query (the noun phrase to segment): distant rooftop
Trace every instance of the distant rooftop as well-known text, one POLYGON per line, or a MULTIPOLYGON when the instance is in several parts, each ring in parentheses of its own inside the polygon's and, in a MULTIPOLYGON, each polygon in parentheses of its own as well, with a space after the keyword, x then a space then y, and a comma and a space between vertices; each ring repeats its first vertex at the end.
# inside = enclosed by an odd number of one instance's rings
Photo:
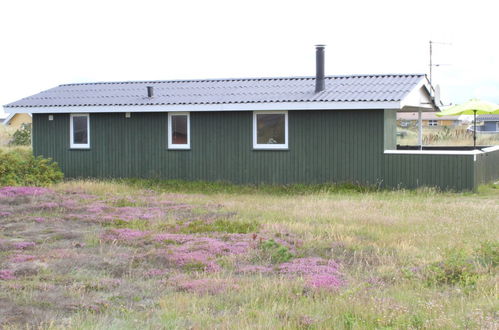
POLYGON ((22 99, 4 106, 5 108, 54 107, 111 106, 179 105, 203 105, 257 103, 303 102, 395 102, 400 101, 420 83, 422 79, 426 79, 424 74, 373 74, 363 75, 326 76, 325 81, 326 89, 315 94, 315 77, 242 78, 238 79, 214 79, 192 80, 106 82, 65 84, 22 99), (153 86, 153 97, 147 97, 147 86, 153 86))
POLYGON ((499 114, 490 114, 488 115, 477 115, 477 121, 499 121, 499 114))

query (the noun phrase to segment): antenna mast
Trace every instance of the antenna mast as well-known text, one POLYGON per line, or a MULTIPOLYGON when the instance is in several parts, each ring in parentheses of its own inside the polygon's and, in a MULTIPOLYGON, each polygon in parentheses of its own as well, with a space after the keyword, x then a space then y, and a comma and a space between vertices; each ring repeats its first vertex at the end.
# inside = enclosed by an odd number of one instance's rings
MULTIPOLYGON (((432 70, 433 66, 437 66, 446 65, 448 64, 433 64, 432 58, 433 56, 433 44, 446 45, 452 45, 451 43, 443 42, 437 42, 430 40, 429 43, 429 78, 430 86, 434 86, 432 84, 432 70)), ((431 89, 430 94, 432 94, 433 90, 432 91, 431 89)), ((430 88, 433 89, 433 87, 430 88)))

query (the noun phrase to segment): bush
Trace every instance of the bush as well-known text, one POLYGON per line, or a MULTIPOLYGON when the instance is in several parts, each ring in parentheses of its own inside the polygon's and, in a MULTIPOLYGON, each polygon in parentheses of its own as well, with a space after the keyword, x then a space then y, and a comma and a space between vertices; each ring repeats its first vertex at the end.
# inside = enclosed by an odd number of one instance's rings
POLYGON ((35 158, 30 150, 13 149, 8 151, 2 151, 0 148, 0 186, 46 186, 52 183, 58 182, 63 179, 63 174, 57 164, 50 159, 46 159, 40 156, 35 158))
POLYGON ((27 146, 31 145, 31 141, 32 125, 31 123, 23 123, 19 129, 15 131, 10 142, 9 141, 9 145, 14 146, 27 146))
POLYGON ((476 284, 479 274, 473 262, 462 249, 458 249, 449 251, 443 261, 432 264, 427 267, 425 276, 428 284, 431 285, 459 285, 464 287, 469 286, 473 286, 476 284))
POLYGON ((485 266, 489 266, 496 267, 499 265, 499 242, 492 242, 488 241, 482 243, 479 249, 476 250, 475 253, 479 263, 485 266))
POLYGON ((259 246, 261 253, 261 259, 262 259, 273 264, 278 264, 289 261, 295 256, 290 252, 288 248, 280 244, 272 239, 269 240, 262 241, 259 246))

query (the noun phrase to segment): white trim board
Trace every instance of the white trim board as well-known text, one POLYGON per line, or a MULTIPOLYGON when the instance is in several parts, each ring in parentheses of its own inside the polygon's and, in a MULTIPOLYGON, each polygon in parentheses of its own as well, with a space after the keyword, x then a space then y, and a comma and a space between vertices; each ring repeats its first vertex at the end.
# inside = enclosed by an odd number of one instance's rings
POLYGON ((258 150, 287 150, 289 145, 288 136, 288 111, 253 111, 253 126, 252 130, 253 140, 253 149, 258 150), (257 116, 260 114, 284 114, 285 116, 284 123, 285 127, 284 136, 285 144, 257 144, 257 116))
POLYGON ((73 149, 89 149, 90 147, 90 115, 87 113, 80 113, 76 114, 76 113, 70 115, 70 148, 73 149), (74 143, 74 129, 73 118, 76 117, 86 117, 87 119, 87 142, 86 144, 78 143, 74 143))
POLYGON ((187 111, 191 112, 214 111, 264 111, 287 110, 356 110, 379 109, 400 109, 400 102, 284 102, 274 103, 252 103, 230 104, 165 105, 146 105, 124 106, 78 106, 36 107, 4 107, 4 111, 8 113, 48 113, 52 114, 59 113, 104 113, 127 112, 183 112, 187 111))
POLYGON ((188 112, 169 112, 168 115, 168 130, 167 128, 168 136, 168 149, 175 150, 189 150, 190 148, 190 113, 188 112), (187 143, 185 144, 173 144, 172 137, 172 116, 176 116, 174 115, 183 115, 187 116, 187 143))
POLYGON ((386 150, 385 149, 384 154, 410 154, 433 155, 472 155, 483 154, 484 152, 480 150, 386 150))
MULTIPOLYGON (((3 125, 7 126, 7 125, 11 120, 17 113, 18 112, 13 112, 15 113, 10 113, 4 120, 2 123, 3 125)), ((31 113, 28 113, 29 116, 32 117, 31 113)))

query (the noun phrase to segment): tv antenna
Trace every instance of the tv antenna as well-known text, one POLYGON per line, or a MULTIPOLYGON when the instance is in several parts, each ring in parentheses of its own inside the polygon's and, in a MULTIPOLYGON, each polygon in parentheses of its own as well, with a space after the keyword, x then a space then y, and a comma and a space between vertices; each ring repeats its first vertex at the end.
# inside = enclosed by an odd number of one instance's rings
POLYGON ((432 60, 433 54, 433 46, 434 44, 441 45, 448 45, 448 46, 452 45, 452 43, 444 42, 437 42, 430 40, 429 43, 429 78, 430 86, 432 86, 432 73, 433 67, 437 67, 447 65, 451 65, 449 64, 434 64, 432 60))

